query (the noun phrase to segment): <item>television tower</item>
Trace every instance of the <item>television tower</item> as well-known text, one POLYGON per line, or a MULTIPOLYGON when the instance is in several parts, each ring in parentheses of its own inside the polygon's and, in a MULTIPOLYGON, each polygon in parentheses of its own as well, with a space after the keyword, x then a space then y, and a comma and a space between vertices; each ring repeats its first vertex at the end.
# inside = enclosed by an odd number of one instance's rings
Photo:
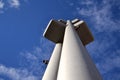
POLYGON ((53 42, 57 44, 56 45, 53 52, 48 64, 45 72, 43 76, 42 80, 102 80, 102 78, 96 67, 87 51, 85 47, 88 44, 94 40, 93 37, 86 24, 83 20, 75 19, 71 21, 69 20, 67 20, 67 22, 63 20, 51 20, 48 25, 43 35, 44 35, 44 37, 53 42))

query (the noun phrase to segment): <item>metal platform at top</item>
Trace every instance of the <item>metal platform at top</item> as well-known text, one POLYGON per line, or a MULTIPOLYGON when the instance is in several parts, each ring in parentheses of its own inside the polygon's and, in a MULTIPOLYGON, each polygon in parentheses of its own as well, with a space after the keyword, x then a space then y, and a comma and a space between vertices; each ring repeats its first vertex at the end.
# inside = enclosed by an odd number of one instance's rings
MULTIPOLYGON (((63 43, 64 36, 66 25, 66 21, 59 19, 61 20, 50 20, 50 21, 43 35, 44 37, 51 41, 55 43, 63 43)), ((89 29, 88 28, 87 24, 82 20, 76 19, 75 19, 70 22, 73 24, 74 28, 76 31, 79 37, 83 44, 84 45, 86 45, 93 41, 94 39, 89 29)))

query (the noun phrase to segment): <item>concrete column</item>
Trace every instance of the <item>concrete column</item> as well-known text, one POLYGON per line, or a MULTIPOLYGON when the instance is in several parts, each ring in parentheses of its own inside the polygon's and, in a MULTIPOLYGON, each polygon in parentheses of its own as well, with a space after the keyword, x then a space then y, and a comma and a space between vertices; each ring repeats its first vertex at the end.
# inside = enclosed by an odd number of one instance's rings
MULTIPOLYGON (((62 51, 61 56, 59 68, 57 80, 102 80, 100 75, 96 68, 96 67, 92 61, 87 51, 83 45, 81 41, 73 27, 70 21, 67 21, 67 26, 65 32, 64 38, 62 51)), ((51 80, 50 78, 49 80, 51 80)), ((52 80, 54 80, 53 78, 52 80)))
POLYGON ((57 76, 59 64, 61 54, 62 44, 61 43, 57 43, 55 47, 49 62, 43 77, 42 80, 56 80, 57 78, 57 76))

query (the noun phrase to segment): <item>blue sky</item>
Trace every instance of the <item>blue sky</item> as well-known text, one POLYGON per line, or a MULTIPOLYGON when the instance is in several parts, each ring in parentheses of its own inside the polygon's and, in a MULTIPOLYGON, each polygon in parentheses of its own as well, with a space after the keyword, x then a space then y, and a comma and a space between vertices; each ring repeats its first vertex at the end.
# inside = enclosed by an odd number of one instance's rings
POLYGON ((0 80, 41 80, 43 74, 46 67, 42 62, 43 59, 49 59, 50 56, 54 47, 54 43, 51 42, 44 38, 42 35, 50 19, 65 19, 63 20, 78 18, 84 20, 88 25, 93 34, 95 41, 86 46, 92 58, 100 72, 103 78, 103 80, 120 80, 120 41, 119 43, 120 37, 120 1, 118 0, 0 0, 0 80))

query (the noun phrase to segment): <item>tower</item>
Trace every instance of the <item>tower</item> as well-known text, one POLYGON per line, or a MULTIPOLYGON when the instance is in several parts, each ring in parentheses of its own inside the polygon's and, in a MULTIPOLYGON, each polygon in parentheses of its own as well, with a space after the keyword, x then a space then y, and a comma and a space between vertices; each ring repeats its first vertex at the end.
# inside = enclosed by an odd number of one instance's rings
POLYGON ((44 35, 44 37, 50 40, 56 44, 56 45, 53 52, 48 64, 46 70, 42 79, 43 80, 102 80, 102 79, 96 67, 87 51, 85 47, 88 44, 94 40, 93 37, 86 24, 83 20, 75 19, 71 21, 69 20, 67 20, 67 22, 63 20, 51 20, 48 25, 43 35, 44 35))

